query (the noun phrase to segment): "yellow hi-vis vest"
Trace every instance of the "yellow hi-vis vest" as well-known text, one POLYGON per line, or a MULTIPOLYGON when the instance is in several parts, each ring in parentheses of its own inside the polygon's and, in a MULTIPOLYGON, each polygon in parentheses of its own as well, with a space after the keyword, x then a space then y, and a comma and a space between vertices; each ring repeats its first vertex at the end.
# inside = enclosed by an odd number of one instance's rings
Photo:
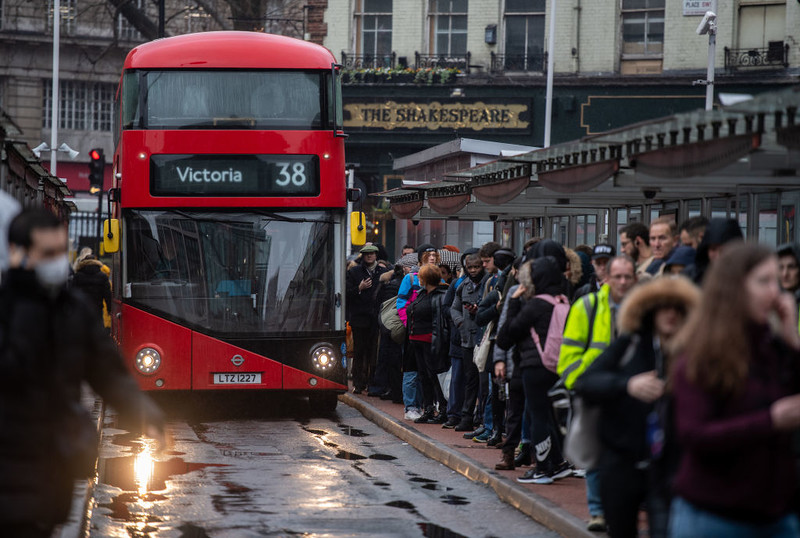
POLYGON ((571 307, 564 330, 557 368, 557 373, 563 378, 566 388, 571 389, 575 381, 589 366, 609 345, 611 341, 611 312, 609 304, 609 296, 610 290, 608 284, 604 284, 596 293, 588 294, 578 299, 571 307))

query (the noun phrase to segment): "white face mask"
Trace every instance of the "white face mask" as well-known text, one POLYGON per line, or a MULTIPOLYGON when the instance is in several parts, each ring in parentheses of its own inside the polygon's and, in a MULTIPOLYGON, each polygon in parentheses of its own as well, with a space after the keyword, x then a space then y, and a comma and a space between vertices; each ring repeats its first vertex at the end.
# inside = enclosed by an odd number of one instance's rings
POLYGON ((35 273, 38 280, 41 285, 51 291, 61 287, 67 282, 69 275, 69 261, 67 255, 65 254, 54 259, 38 263, 34 268, 35 273))

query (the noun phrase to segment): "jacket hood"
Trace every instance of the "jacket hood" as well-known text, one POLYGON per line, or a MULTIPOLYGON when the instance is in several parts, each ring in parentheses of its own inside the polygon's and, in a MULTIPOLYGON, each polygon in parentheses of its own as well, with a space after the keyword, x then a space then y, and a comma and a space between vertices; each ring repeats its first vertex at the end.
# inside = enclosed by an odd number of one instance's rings
POLYGON ((562 245, 551 239, 545 239, 537 243, 526 252, 525 256, 527 260, 535 259, 547 256, 552 256, 556 261, 561 272, 564 273, 567 268, 567 259, 566 254, 562 245))
POLYGON ((84 259, 79 262, 75 269, 76 272, 87 268, 91 268, 96 267, 98 271, 102 268, 103 264, 101 261, 93 259, 84 259))
POLYGON ((633 333, 642 329, 642 322, 647 315, 662 306, 671 305, 681 306, 687 314, 699 304, 701 293, 698 287, 684 277, 660 277, 648 281, 635 287, 623 302, 619 314, 619 327, 622 332, 633 333))
POLYGON ((535 295, 545 294, 552 295, 556 295, 563 294, 565 290, 565 278, 555 257, 550 256, 535 259, 532 263, 531 273, 535 295))
POLYGON ((676 265, 689 266, 695 263, 696 252, 691 246, 678 246, 672 253, 665 263, 665 269, 672 265, 676 265))

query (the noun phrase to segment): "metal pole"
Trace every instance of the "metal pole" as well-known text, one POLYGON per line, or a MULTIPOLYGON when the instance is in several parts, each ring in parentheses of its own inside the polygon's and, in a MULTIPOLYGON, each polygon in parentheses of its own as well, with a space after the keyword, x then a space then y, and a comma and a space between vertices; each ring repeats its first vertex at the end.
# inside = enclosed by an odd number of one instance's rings
POLYGON ((551 0, 548 42, 548 57, 547 78, 546 101, 545 122, 544 145, 545 148, 550 146, 552 117, 553 80, 554 62, 554 42, 555 26, 556 0, 551 0))
POLYGON ((714 97, 715 62, 716 34, 716 23, 712 23, 712 26, 709 30, 708 64, 707 71, 706 97, 705 110, 712 110, 714 97))
POLYGON ((60 0, 53 0, 53 49, 52 72, 51 123, 50 160, 50 173, 57 178, 57 148, 58 124, 60 99, 59 92, 59 65, 60 21, 60 0))
POLYGON ((103 242, 103 230, 102 211, 103 189, 101 188, 98 192, 97 224, 97 233, 98 241, 97 248, 95 254, 99 259, 103 242))

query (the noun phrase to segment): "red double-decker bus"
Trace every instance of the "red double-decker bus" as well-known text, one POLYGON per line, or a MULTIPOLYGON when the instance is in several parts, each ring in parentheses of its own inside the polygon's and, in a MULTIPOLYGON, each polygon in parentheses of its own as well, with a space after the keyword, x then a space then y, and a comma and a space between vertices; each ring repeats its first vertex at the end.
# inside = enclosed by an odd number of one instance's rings
POLYGON ((274 35, 245 32, 212 32, 162 39, 136 47, 127 55, 117 98, 116 150, 114 155, 113 216, 104 235, 106 250, 114 252, 113 286, 117 301, 112 331, 143 390, 162 391, 249 389, 304 391, 315 406, 334 409, 337 394, 346 391, 345 325, 343 307, 346 228, 346 183, 339 80, 334 58, 327 49, 304 41, 274 35))

